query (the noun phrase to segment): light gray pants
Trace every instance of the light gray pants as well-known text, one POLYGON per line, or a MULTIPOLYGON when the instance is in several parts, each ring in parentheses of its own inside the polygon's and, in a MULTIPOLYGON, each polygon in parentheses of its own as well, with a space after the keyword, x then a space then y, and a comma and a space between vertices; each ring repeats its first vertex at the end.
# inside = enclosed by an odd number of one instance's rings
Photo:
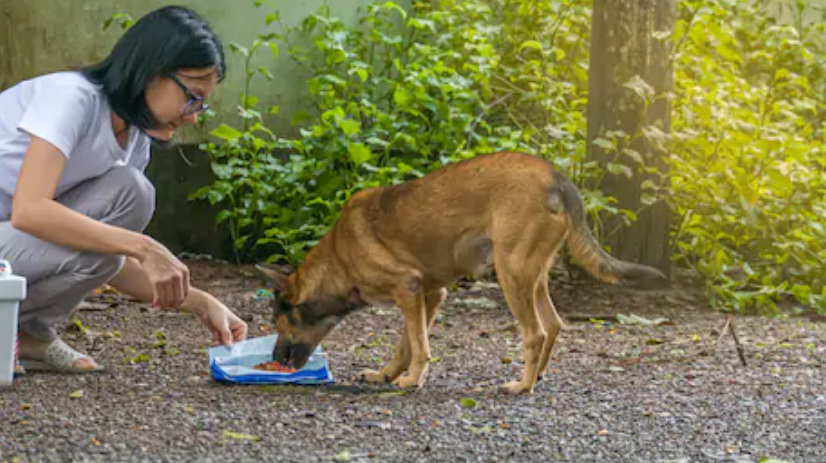
MULTIPOLYGON (((27 297, 20 305, 20 330, 43 340, 52 340, 58 336, 55 326, 59 323, 67 321, 72 312, 85 298, 89 293, 107 282, 119 272, 124 262, 124 256, 81 252, 46 242, 13 228, 10 221, 2 221, 0 225, 0 256, 10 262, 14 274, 27 277, 27 297)), ((58 202, 76 211, 105 223, 143 233, 154 212, 155 202, 155 188, 143 174, 133 167, 115 167, 100 177, 82 183, 56 198, 58 202)))

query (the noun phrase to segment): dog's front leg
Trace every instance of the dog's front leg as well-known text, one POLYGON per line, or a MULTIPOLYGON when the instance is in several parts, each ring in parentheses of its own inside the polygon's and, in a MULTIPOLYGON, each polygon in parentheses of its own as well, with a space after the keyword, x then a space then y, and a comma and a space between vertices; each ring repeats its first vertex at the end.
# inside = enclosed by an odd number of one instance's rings
MULTIPOLYGON (((405 323, 402 328, 393 359, 379 371, 369 369, 362 371, 359 375, 359 379, 364 382, 375 384, 383 384, 393 382, 410 367, 411 359, 409 336, 405 323)), ((427 314, 427 334, 430 331, 441 306, 447 296, 447 292, 446 288, 440 288, 439 290, 429 293, 425 296, 425 303, 427 314)))
POLYGON ((410 352, 410 361, 408 373, 397 378, 393 383, 403 388, 420 387, 424 384, 430 359, 430 351, 428 339, 428 324, 423 286, 418 278, 412 278, 400 286, 396 290, 395 298, 404 318, 410 352))

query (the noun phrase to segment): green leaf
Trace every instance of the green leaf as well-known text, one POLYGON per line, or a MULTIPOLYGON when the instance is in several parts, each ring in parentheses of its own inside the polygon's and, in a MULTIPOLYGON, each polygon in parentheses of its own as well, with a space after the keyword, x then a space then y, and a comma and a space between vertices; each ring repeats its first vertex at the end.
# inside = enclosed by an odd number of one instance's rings
POLYGON ((84 394, 83 390, 76 390, 69 395, 70 398, 75 399, 79 399, 83 397, 85 395, 84 394))
POLYGON ((471 398, 463 398, 460 403, 463 408, 473 408, 477 406, 477 403, 475 399, 471 398))
POLYGON ((786 175, 775 169, 768 170, 768 175, 771 182, 770 190, 771 189, 781 196, 787 196, 794 190, 795 186, 792 180, 786 175))
POLYGON ((398 105, 402 107, 407 107, 410 99, 409 95, 406 89, 402 85, 397 85, 394 94, 394 102, 398 105))
POLYGON ((541 52, 542 50, 542 46, 540 42, 533 40, 529 40, 524 42, 523 41, 518 50, 520 54, 524 49, 528 48, 537 50, 541 52))
POLYGON ((593 140, 592 144, 606 150, 612 150, 615 148, 613 143, 610 141, 602 138, 598 138, 594 140, 593 140))
POLYGON ((348 145, 348 152, 350 156, 351 161, 357 165, 361 165, 371 159, 371 151, 362 143, 352 143, 348 145))
POLYGON ((245 47, 233 41, 230 41, 228 45, 229 45, 230 50, 234 52, 239 53, 245 57, 249 57, 249 50, 245 47))
POLYGON ((259 101, 259 98, 255 96, 249 96, 245 98, 244 97, 243 106, 246 108, 251 108, 257 105, 259 101))
POLYGON ((273 76, 268 69, 262 66, 258 68, 259 73, 263 75, 268 80, 273 80, 274 78, 273 76))
POLYGON ((401 6, 394 2, 388 2, 384 3, 383 8, 387 9, 391 9, 396 11, 403 17, 401 18, 405 18, 407 17, 407 13, 406 12, 401 6))
POLYGON ((243 133, 231 127, 224 123, 221 123, 217 128, 213 129, 210 133, 211 135, 221 139, 229 141, 236 140, 241 137, 243 133))
POLYGON ((226 220, 231 216, 231 212, 228 210, 221 210, 217 215, 215 221, 216 224, 220 224, 226 220))
POLYGON ((655 95, 654 89, 638 75, 634 75, 629 81, 624 84, 624 87, 630 89, 635 93, 643 100, 647 102, 652 101, 655 95))
POLYGON ((397 397, 407 395, 411 393, 407 391, 387 391, 377 394, 381 397, 397 397))
POLYGON ((360 122, 352 119, 346 119, 341 122, 340 126, 345 135, 349 137, 357 134, 360 132, 361 126, 360 122))
POLYGON ((223 436, 236 440, 258 441, 259 437, 255 435, 243 433, 239 433, 228 430, 223 430, 223 436))

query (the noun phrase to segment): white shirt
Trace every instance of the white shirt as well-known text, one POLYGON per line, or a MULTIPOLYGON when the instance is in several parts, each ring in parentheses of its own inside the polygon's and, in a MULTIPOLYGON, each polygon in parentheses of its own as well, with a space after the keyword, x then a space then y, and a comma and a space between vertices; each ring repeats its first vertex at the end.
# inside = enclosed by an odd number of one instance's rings
POLYGON ((31 135, 44 139, 57 147, 67 160, 56 191, 57 197, 83 181, 97 177, 114 167, 130 165, 144 172, 149 159, 151 143, 148 137, 135 128, 130 126, 127 148, 121 148, 116 139, 112 125, 110 108, 101 89, 76 72, 56 72, 24 81, 0 93, 0 221, 9 220, 13 195, 24 156, 28 148, 31 135))

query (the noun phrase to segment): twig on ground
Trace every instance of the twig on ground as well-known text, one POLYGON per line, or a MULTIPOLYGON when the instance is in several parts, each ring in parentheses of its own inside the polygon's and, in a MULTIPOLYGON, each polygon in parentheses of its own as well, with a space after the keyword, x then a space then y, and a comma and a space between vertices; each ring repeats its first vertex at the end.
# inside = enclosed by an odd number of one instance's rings
POLYGON ((716 345, 728 331, 731 335, 734 341, 737 352, 743 366, 748 366, 747 363, 744 352, 744 349, 737 336, 734 327, 734 323, 732 315, 727 315, 726 322, 715 344, 716 345))
POLYGON ((729 325, 729 330, 734 340, 737 351, 743 366, 748 366, 747 363, 744 352, 744 349, 737 336, 734 327, 733 320, 730 320, 729 325))

